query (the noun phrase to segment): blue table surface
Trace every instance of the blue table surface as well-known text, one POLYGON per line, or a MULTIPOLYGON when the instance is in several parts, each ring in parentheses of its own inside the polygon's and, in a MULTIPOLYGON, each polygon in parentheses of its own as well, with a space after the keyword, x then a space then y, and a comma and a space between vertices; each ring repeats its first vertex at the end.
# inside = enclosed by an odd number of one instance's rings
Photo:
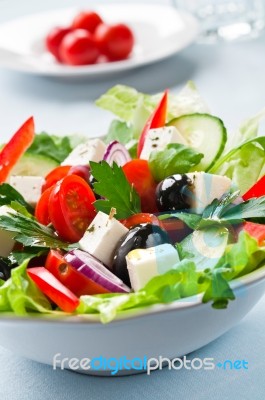
MULTIPOLYGON (((168 87, 173 91, 179 90, 188 79, 194 80, 213 112, 222 118, 231 132, 242 120, 256 113, 265 106, 265 34, 258 39, 240 43, 205 46, 195 44, 167 60, 113 77, 82 82, 68 82, 25 75, 0 69, 0 107, 1 141, 6 139, 30 114, 35 116, 37 129, 62 134, 79 132, 92 136, 104 133, 112 117, 95 107, 94 100, 108 88, 117 83, 127 84, 146 92, 156 92, 168 87)), ((265 320, 264 316, 265 296, 237 327, 236 327, 211 344, 195 352, 189 357, 212 357, 216 359, 248 360, 248 370, 237 370, 189 371, 184 369, 179 371, 162 370, 148 376, 144 374, 130 377, 114 378, 101 378, 85 376, 65 371, 53 371, 51 367, 23 359, 0 347, 0 400, 87 399, 118 398, 137 399, 193 399, 197 400, 218 399, 264 400, 265 396, 265 320)), ((62 7, 93 4, 87 1, 49 0, 41 3, 30 0, 0 0, 0 22, 28 13, 62 7)), ((158 3, 169 3, 160 1, 152 1, 158 3)))

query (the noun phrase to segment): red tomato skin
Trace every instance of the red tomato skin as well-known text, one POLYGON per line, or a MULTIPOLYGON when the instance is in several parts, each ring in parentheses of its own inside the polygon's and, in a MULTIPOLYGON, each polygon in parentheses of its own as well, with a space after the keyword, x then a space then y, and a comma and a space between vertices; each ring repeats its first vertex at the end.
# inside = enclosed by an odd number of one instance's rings
POLYGON ((83 29, 77 29, 67 34, 63 39, 60 46, 59 50, 61 59, 65 64, 72 65, 83 65, 94 64, 97 60, 100 54, 98 47, 92 35, 87 31, 83 29))
POLYGON ((35 268, 28 269, 27 272, 28 275, 45 295, 48 297, 58 306, 64 311, 70 313, 74 312, 80 303, 79 299, 55 277, 44 267, 33 267, 35 268))
POLYGON ((103 287, 87 277, 85 275, 78 271, 64 259, 62 252, 51 249, 46 260, 45 267, 47 269, 63 284, 76 295, 79 297, 83 295, 92 295, 96 294, 109 293, 109 291, 103 287))
POLYGON ((82 11, 78 14, 77 14, 73 21, 72 26, 73 29, 84 29, 88 31, 93 34, 98 26, 99 25, 104 22, 103 21, 99 14, 93 11, 82 11))
POLYGON ((50 222, 49 207, 49 199, 54 186, 51 186, 43 192, 36 206, 35 211, 35 216, 39 223, 40 223, 47 226, 51 221, 50 222))
POLYGON ((35 135, 34 119, 31 116, 18 130, 0 152, 0 183, 4 183, 8 177, 12 169, 32 143, 34 139, 35 135))
POLYGON ((138 214, 132 215, 132 216, 120 221, 123 225, 129 229, 135 226, 136 225, 144 223, 150 223, 154 225, 161 226, 159 219, 153 214, 149 213, 140 213, 138 214))
POLYGON ((117 61, 125 59, 129 56, 133 48, 135 39, 132 31, 127 25, 123 24, 108 25, 106 24, 100 24, 97 28, 95 32, 95 39, 98 45, 101 52, 111 61, 117 61))
POLYGON ((45 178, 45 182, 42 187, 42 192, 46 191, 49 188, 54 185, 68 174, 71 168, 71 166, 58 166, 49 173, 45 178))
POLYGON ((64 28, 65 27, 54 27, 48 34, 46 37, 45 42, 47 50, 59 61, 61 62, 61 59, 59 49, 61 43, 63 39, 67 34, 71 32, 72 29, 68 27, 64 28))
POLYGON ((250 236, 254 237, 258 242, 259 246, 264 246, 265 244, 265 225, 251 222, 249 222, 248 221, 243 223, 243 226, 240 228, 247 232, 250 236))
POLYGON ((154 213, 158 212, 156 204, 156 193, 155 193, 157 185, 150 171, 147 160, 135 159, 127 163, 122 167, 126 177, 130 184, 132 184, 139 195, 141 199, 141 209, 142 213, 154 213))
POLYGON ((74 175, 68 175, 55 185, 51 193, 49 200, 49 213, 52 224, 60 237, 65 240, 71 242, 78 242, 85 232, 90 223, 95 218, 96 212, 93 203, 96 199, 92 190, 88 184, 81 177, 74 175))

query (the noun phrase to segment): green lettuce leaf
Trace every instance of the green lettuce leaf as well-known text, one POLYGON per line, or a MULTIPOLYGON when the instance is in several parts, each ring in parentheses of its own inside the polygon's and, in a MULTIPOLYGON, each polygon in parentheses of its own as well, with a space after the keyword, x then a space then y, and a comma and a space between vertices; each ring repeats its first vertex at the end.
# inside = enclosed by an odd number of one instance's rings
POLYGON ((213 174, 224 175, 230 178, 234 184, 240 191, 243 194, 256 183, 264 170, 265 160, 265 136, 261 137, 258 137, 243 143, 230 151, 218 160, 208 172, 213 174))
POLYGON ((168 144, 164 150, 160 151, 152 151, 152 152, 149 158, 149 164, 151 172, 154 178, 158 183, 167 177, 174 174, 183 174, 189 172, 191 168, 200 163, 201 159, 203 158, 203 154, 199 153, 192 149, 184 145, 180 144, 168 144))
MULTIPOLYGON (((148 118, 153 111, 160 100, 162 95, 161 93, 153 95, 144 94, 131 87, 122 85, 116 85, 110 89, 97 100, 96 104, 100 107, 111 112, 117 116, 122 120, 130 124, 132 127, 134 138, 138 138, 148 118)), ((178 95, 170 94, 169 96, 167 122, 168 121, 181 115, 193 113, 202 113, 209 112, 209 110, 199 94, 193 82, 188 82, 182 91, 178 95)))
POLYGON ((13 312, 17 315, 25 315, 29 312, 36 311, 42 313, 51 313, 51 304, 46 297, 28 277, 26 271, 28 260, 25 260, 21 265, 16 268, 12 269, 11 273, 11 277, 5 282, 0 280, 0 311, 5 312, 13 312))

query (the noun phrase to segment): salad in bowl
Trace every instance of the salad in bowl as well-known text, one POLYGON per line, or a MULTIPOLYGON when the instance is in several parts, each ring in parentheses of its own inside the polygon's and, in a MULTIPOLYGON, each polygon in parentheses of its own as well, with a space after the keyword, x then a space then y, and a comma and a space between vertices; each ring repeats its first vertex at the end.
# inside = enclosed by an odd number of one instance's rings
POLYGON ((59 137, 45 133, 35 134, 33 118, 29 118, 1 149, 0 160, 0 315, 35 316, 40 315, 60 317, 97 316, 103 324, 148 309, 153 306, 193 301, 194 296, 199 296, 201 304, 209 302, 215 310, 230 307, 235 297, 233 282, 265 266, 265 138, 257 133, 264 111, 243 123, 234 135, 228 135, 223 121, 212 114, 198 93, 193 83, 189 83, 177 96, 166 90, 163 94, 147 95, 125 86, 115 86, 97 100, 97 105, 115 114, 117 118, 113 121, 105 137, 89 139, 77 136, 59 137))

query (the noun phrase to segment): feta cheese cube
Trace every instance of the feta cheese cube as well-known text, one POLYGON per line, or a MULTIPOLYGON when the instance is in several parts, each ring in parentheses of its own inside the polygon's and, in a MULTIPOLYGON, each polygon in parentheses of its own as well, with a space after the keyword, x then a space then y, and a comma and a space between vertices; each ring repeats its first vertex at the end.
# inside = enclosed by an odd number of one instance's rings
POLYGON ((98 162, 102 160, 106 149, 106 145, 102 140, 98 139, 91 139, 86 142, 75 147, 75 148, 61 164, 62 165, 69 165, 73 166, 82 165, 89 165, 90 161, 98 162))
POLYGON ((192 184, 190 188, 190 194, 187 195, 190 197, 190 204, 192 211, 199 214, 215 199, 219 199, 226 192, 231 188, 232 182, 228 177, 210 174, 203 172, 186 173, 186 175, 191 179, 192 184))
POLYGON ((176 249, 170 244, 163 244, 158 246, 146 249, 137 249, 130 251, 126 257, 127 267, 129 275, 132 288, 136 291, 142 288, 154 277, 165 273, 171 269, 180 261, 178 253, 176 249))
POLYGON ((150 155, 152 151, 161 151, 165 149, 167 145, 173 143, 177 143, 187 145, 186 141, 181 135, 177 129, 173 126, 164 127, 155 129, 151 129, 148 131, 140 157, 142 159, 148 160, 150 155))
MULTIPOLYGON (((14 246, 15 242, 14 238, 13 240, 14 233, 3 230, 0 229, 0 257, 8 257, 14 246)), ((11 208, 7 206, 1 206, 0 209, 0 217, 3 216, 8 216, 8 213, 15 213, 15 211, 11 208)))
POLYGON ((34 207, 35 207, 41 195, 42 184, 43 185, 45 181, 46 180, 42 177, 36 176, 11 176, 9 181, 10 185, 16 189, 24 198, 28 203, 34 207))
POLYGON ((110 268, 113 262, 114 254, 116 247, 119 241, 128 231, 126 227, 113 217, 111 217, 104 213, 99 211, 94 219, 88 228, 83 237, 79 242, 81 249, 89 253, 95 257, 110 268))

